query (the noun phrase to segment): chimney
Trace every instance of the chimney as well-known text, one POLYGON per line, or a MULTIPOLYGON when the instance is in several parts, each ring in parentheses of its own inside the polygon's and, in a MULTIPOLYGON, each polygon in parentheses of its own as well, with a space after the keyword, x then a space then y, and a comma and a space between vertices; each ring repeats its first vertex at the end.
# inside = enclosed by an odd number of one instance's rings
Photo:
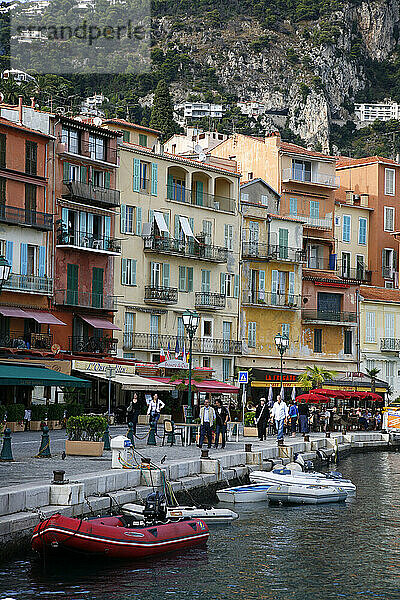
POLYGON ((22 124, 23 118, 23 96, 21 95, 19 96, 18 109, 18 121, 21 125, 22 124))
POLYGON ((368 206, 369 204, 369 194, 367 194, 363 193, 365 194, 360 194, 360 205, 363 206, 368 206))
POLYGON ((35 99, 34 97, 30 97, 31 103, 31 108, 34 109, 35 109, 35 99))
POLYGON ((345 195, 346 193, 346 202, 351 203, 353 203, 353 191, 349 190, 346 190, 345 195))

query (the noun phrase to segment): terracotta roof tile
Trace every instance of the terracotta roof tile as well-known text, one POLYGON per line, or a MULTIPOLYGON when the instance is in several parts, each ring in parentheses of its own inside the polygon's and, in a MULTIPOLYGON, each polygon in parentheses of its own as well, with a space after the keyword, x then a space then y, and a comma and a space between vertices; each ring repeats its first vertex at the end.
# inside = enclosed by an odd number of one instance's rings
POLYGON ((125 126, 129 126, 136 129, 142 129, 140 130, 151 132, 159 135, 161 132, 158 130, 153 129, 149 127, 144 126, 133 123, 123 119, 112 118, 114 119, 107 119, 103 121, 103 123, 108 124, 110 123, 115 124, 119 124, 125 126))
POLYGON ((279 144, 280 149, 288 152, 305 155, 334 160, 334 157, 320 152, 316 152, 295 144, 283 141, 282 140, 279 144))
POLYGON ((337 168, 349 166, 353 166, 369 164, 378 163, 384 163, 399 166, 399 163, 391 159, 383 157, 377 156, 373 156, 355 159, 350 157, 341 156, 336 158, 336 166, 337 168))
POLYGON ((400 302, 400 289, 391 289, 372 286, 360 286, 360 293, 365 299, 370 300, 384 301, 393 302, 400 302))

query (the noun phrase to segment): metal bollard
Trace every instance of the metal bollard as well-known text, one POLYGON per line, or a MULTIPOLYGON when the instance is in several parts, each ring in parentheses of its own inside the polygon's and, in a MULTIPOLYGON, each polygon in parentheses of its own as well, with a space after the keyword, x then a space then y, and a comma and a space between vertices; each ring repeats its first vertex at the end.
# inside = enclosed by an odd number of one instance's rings
POLYGON ((127 434, 127 438, 131 441, 132 445, 132 447, 135 447, 134 435, 133 428, 133 423, 131 422, 129 422, 128 427, 129 429, 127 434))
POLYGON ((309 434, 303 434, 303 440, 304 442, 308 442, 310 441, 309 436, 309 434))
POLYGON ((43 429, 42 434, 41 443, 38 454, 35 456, 38 458, 51 458, 50 445, 49 430, 48 426, 44 426, 43 429))
POLYGON ((11 430, 7 427, 4 433, 4 437, 2 450, 0 456, 0 461, 13 461, 12 449, 11 444, 11 430))
POLYGON ((207 459, 211 458, 209 456, 209 449, 201 449, 201 457, 199 458, 203 459, 207 459))
POLYGON ((111 451, 110 440, 109 427, 107 423, 107 425, 103 436, 104 447, 103 449, 107 451, 111 451))
POLYGON ((150 428, 147 440, 147 445, 157 446, 156 445, 156 434, 155 423, 153 422, 150 423, 150 428))
POLYGON ((252 444, 250 443, 245 443, 245 452, 251 452, 252 450, 252 444))

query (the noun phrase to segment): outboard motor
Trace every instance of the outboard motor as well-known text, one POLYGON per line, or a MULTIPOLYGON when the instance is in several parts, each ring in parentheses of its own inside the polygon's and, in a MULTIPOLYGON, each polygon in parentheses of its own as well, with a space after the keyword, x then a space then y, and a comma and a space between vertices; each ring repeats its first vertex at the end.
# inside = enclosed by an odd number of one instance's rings
POLYGON ((301 467, 303 472, 310 472, 314 470, 314 465, 312 461, 310 460, 305 460, 301 454, 295 453, 294 458, 294 462, 300 465, 301 467))
POLYGON ((166 499, 164 495, 157 491, 149 494, 146 500, 145 505, 143 512, 144 521, 149 522, 162 521, 166 519, 167 513, 167 506, 166 499))
POLYGON ((324 463, 329 464, 331 457, 322 449, 318 449, 316 452, 316 456, 318 457, 320 461, 324 463))

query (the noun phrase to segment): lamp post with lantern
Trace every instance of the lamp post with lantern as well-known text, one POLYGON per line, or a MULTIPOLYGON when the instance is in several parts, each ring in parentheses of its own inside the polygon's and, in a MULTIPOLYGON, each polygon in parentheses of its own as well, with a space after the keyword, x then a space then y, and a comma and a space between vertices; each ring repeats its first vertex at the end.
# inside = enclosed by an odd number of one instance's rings
POLYGON ((186 310, 182 316, 184 325, 188 335, 189 339, 189 362, 188 385, 188 401, 187 420, 188 424, 192 422, 192 392, 191 388, 192 368, 192 348, 193 338, 197 329, 199 323, 200 317, 196 311, 186 310))
POLYGON ((277 349, 280 355, 280 375, 281 391, 283 386, 283 356, 289 346, 289 338, 286 334, 282 334, 278 333, 274 338, 277 349))

